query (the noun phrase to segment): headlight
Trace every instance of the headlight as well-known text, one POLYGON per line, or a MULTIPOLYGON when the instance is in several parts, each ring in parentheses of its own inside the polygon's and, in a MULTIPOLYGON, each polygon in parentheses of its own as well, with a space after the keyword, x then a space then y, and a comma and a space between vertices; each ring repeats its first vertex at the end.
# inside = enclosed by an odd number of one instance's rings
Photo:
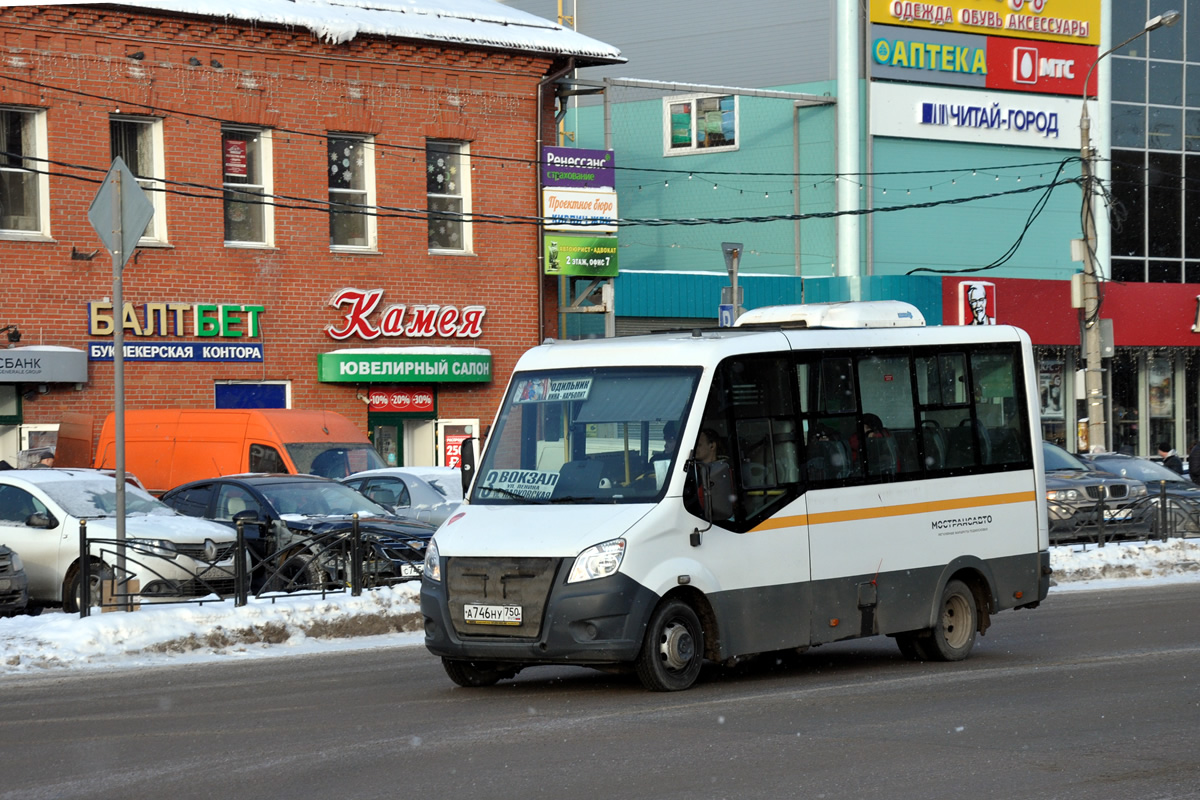
POLYGON ((1147 486, 1143 483, 1139 482, 1134 485, 1129 487, 1129 497, 1137 497, 1144 496, 1148 494, 1147 486))
POLYGON ((140 539, 131 539, 127 543, 139 552, 153 555, 165 558, 174 559, 178 554, 174 543, 166 540, 140 539))
POLYGON ((440 567, 440 559, 436 539, 431 539, 426 547, 423 572, 424 577, 431 580, 441 582, 440 567))
POLYGON ((10 562, 14 572, 19 572, 23 571, 23 563, 17 552, 10 552, 10 562))
POLYGON ((1065 489, 1061 490, 1047 490, 1047 499, 1060 502, 1071 502, 1078 501, 1081 497, 1080 493, 1074 489, 1065 489))
POLYGON ((578 555, 569 574, 568 583, 580 582, 609 576, 617 572, 621 564, 625 550, 626 543, 624 539, 615 539, 590 547, 578 555))

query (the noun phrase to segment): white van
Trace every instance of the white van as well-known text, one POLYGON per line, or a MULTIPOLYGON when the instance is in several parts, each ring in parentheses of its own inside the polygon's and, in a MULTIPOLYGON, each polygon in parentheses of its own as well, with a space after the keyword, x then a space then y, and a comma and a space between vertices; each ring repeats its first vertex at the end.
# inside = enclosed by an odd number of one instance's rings
POLYGON ((734 328, 543 344, 522 356, 508 386, 465 503, 439 530, 428 549, 421 594, 427 646, 460 686, 488 686, 533 664, 563 664, 634 668, 647 689, 663 691, 687 689, 703 663, 878 634, 893 636, 904 654, 914 659, 963 660, 998 610, 1036 607, 1048 592, 1050 568, 1034 361, 1028 335, 1010 326, 927 326, 916 307, 891 301, 800 306, 751 311, 734 328), (673 451, 669 434, 678 430, 680 446, 673 451))

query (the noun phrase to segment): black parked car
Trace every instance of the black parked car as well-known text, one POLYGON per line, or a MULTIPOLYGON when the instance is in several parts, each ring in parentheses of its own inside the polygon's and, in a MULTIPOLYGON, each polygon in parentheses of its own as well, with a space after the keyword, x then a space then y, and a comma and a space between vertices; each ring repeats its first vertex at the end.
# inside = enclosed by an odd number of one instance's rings
POLYGON ((6 546, 0 544, 0 617, 11 616, 24 612, 28 603, 27 578, 19 555, 6 546))
POLYGON ((1080 458, 1095 468, 1125 478, 1139 480, 1145 483, 1149 494, 1147 502, 1151 508, 1155 533, 1164 535, 1189 536, 1200 534, 1200 486, 1163 465, 1150 459, 1116 453, 1099 453, 1080 458), (1160 510, 1160 495, 1165 495, 1165 507, 1160 510))
POLYGON ((1145 537, 1150 535, 1154 516, 1147 502, 1147 487, 1142 481, 1121 477, 1096 469, 1057 445, 1043 441, 1048 507, 1050 544, 1098 541, 1101 535, 1108 539, 1145 537))
POLYGON ((363 585, 385 585, 421 577, 426 546, 436 528, 424 523, 395 516, 347 485, 312 475, 257 474, 227 476, 184 484, 165 493, 160 500, 181 513, 213 520, 234 527, 241 521, 253 564, 251 586, 254 591, 297 588, 335 584, 348 585, 351 578, 349 533, 353 514, 358 514, 363 544, 363 585))

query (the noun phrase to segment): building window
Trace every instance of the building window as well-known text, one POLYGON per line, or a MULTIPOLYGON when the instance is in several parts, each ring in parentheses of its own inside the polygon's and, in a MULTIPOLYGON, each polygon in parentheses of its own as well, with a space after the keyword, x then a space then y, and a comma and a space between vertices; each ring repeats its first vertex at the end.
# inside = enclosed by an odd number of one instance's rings
POLYGON ((46 156, 45 112, 0 107, 0 231, 8 233, 48 235, 48 176, 37 160, 46 156))
POLYGON ((110 121, 111 154, 113 158, 120 157, 137 179, 154 209, 153 215, 142 237, 141 242, 167 243, 166 224, 162 121, 158 119, 113 117, 110 121))
POLYGON ((373 138, 340 134, 330 134, 327 139, 329 175, 330 223, 330 243, 333 248, 373 249, 375 245, 375 216, 370 211, 374 203, 373 138))
POLYGON ((223 128, 222 133, 222 150, 224 201, 224 237, 227 244, 244 244, 273 245, 273 207, 271 203, 271 136, 268 130, 236 128, 223 128))
POLYGON ((738 101, 736 95, 716 96, 673 97, 664 99, 664 113, 665 151, 666 155, 704 151, 737 149, 738 140, 738 101))
POLYGON ((462 252, 470 250, 471 238, 470 223, 466 220, 470 213, 469 146, 463 142, 429 140, 426 144, 428 232, 428 246, 431 251, 447 251, 462 252))

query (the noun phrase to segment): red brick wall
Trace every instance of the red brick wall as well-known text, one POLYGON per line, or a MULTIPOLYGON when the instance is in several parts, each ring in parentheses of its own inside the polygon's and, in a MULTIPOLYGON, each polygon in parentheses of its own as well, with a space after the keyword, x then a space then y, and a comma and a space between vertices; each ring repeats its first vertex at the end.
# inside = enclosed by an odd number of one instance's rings
MULTIPOLYGON (((115 112, 164 118, 166 179, 219 188, 222 182, 220 124, 228 121, 274 129, 273 192, 294 198, 328 199, 325 135, 329 130, 375 136, 376 201, 382 208, 419 210, 411 220, 402 212, 379 218, 377 254, 330 253, 326 213, 280 206, 275 213, 275 247, 269 250, 224 247, 221 200, 169 194, 165 202, 170 248, 140 248, 124 270, 123 297, 137 306, 150 302, 263 304, 264 364, 132 363, 125 365, 126 407, 213 406, 213 380, 292 380, 294 407, 334 409, 366 428, 366 407, 352 385, 317 383, 317 354, 344 347, 468 345, 488 348, 494 357, 492 384, 440 384, 438 416, 490 419, 517 357, 539 340, 537 291, 544 292, 545 317, 553 326, 554 284, 539 277, 536 226, 474 224, 472 255, 430 254, 426 246, 424 148, 426 136, 471 141, 473 211, 487 214, 528 217, 537 215, 537 84, 553 67, 548 59, 531 55, 433 46, 414 41, 361 39, 333 46, 302 30, 243 25, 224 19, 162 15, 88 6, 6 7, 0 10, 5 59, 0 66, 0 105, 25 105, 48 110, 51 242, 0 241, 4 267, 0 324, 19 323, 25 344, 87 346, 87 303, 112 297, 112 261, 103 250, 91 261, 71 260, 72 248, 87 254, 102 246, 86 214, 110 161, 109 116, 115 112), (333 341, 323 330, 341 317, 326 301, 340 288, 385 289, 384 304, 484 304, 488 309, 479 340, 391 339, 333 341), (140 62, 126 57, 137 50, 146 54, 140 62)), ((92 362, 83 390, 62 384, 24 404, 24 422, 56 422, 63 411, 93 413, 98 426, 113 406, 112 363, 92 362)), ((552 105, 543 118, 545 143, 554 143, 552 105)))

